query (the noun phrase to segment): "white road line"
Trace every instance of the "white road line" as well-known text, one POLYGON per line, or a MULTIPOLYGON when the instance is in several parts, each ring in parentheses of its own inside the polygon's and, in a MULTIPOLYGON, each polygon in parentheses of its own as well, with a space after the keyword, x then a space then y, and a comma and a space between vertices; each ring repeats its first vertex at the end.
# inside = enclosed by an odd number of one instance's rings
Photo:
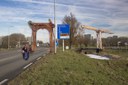
POLYGON ((4 79, 4 80, 0 82, 0 85, 1 85, 8 81, 8 79, 4 79))
POLYGON ((24 69, 25 69, 34 63, 30 63, 23 68, 24 69))
POLYGON ((40 60, 42 58, 40 57, 35 60, 40 60))

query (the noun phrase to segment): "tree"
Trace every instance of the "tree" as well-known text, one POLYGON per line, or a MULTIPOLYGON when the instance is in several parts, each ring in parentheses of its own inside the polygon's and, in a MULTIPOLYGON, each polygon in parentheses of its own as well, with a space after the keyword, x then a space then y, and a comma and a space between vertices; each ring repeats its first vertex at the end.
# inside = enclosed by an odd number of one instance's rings
POLYGON ((88 35, 84 35, 84 46, 87 47, 91 45, 91 39, 92 41, 91 36, 89 38, 88 35))
POLYGON ((79 28, 77 30, 77 35, 76 42, 77 40, 77 45, 81 47, 80 48, 82 47, 82 43, 83 45, 85 41, 83 40, 85 40, 84 37, 84 27, 83 29, 80 25, 79 28))
POLYGON ((74 16, 71 12, 69 16, 66 15, 63 20, 63 24, 70 24, 70 33, 69 46, 70 50, 72 46, 74 43, 75 45, 75 38, 77 34, 77 30, 80 24, 77 20, 75 16, 74 16))
POLYGON ((3 37, 3 39, 2 46, 0 47, 7 48, 8 48, 8 43, 9 45, 9 47, 14 48, 18 45, 21 44, 22 44, 23 41, 26 41, 25 36, 23 34, 15 33, 13 34, 12 34, 8 36, 3 37))
POLYGON ((37 44, 39 44, 39 46, 43 46, 43 41, 37 40, 37 44))
POLYGON ((5 36, 1 39, 3 40, 2 43, 1 47, 4 48, 8 48, 8 36, 5 36))
POLYGON ((13 34, 11 34, 10 37, 10 46, 14 48, 14 46, 15 48, 17 44, 19 47, 22 43, 22 41, 26 41, 26 39, 24 35, 23 34, 15 33, 13 34))

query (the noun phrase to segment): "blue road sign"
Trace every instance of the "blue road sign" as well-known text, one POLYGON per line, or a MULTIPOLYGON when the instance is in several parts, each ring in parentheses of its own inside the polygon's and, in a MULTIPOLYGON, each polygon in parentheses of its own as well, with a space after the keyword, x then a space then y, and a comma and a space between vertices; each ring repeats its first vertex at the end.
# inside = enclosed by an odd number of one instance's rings
POLYGON ((70 29, 70 25, 68 24, 58 24, 57 27, 57 38, 60 39, 69 39, 70 29))

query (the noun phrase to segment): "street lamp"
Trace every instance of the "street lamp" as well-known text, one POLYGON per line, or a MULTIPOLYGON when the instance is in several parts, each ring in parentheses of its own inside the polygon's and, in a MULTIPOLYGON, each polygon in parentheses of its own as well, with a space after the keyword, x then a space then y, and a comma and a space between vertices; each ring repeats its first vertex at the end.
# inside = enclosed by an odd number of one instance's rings
POLYGON ((54 26, 55 24, 54 31, 54 38, 55 36, 54 40, 55 50, 55 54, 57 50, 56 47, 56 11, 55 13, 56 9, 56 6, 55 8, 56 4, 56 1, 54 0, 54 26))
POLYGON ((14 27, 13 26, 9 26, 11 27, 8 27, 8 50, 10 47, 10 28, 14 27))
POLYGON ((8 50, 10 46, 10 31, 8 27, 8 50))
POLYGON ((21 46, 21 33, 19 33, 19 49, 21 46))

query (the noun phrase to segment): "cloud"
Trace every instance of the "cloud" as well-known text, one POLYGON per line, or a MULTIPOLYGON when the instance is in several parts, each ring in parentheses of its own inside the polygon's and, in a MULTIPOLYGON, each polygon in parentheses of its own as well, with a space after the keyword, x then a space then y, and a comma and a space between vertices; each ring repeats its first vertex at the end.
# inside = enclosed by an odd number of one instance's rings
POLYGON ((43 29, 44 30, 41 29, 37 31, 37 40, 40 40, 46 43, 47 42, 49 42, 49 32, 47 30, 43 29))
MULTIPOLYGON (((83 24, 94 26, 98 28, 103 28, 111 30, 121 36, 123 34, 119 33, 121 32, 124 34, 128 33, 127 32, 128 24, 128 1, 126 0, 56 0, 56 23, 62 23, 62 19, 63 19, 65 15, 69 15, 72 12, 78 20, 80 22, 83 24)), ((49 17, 53 22, 54 20, 54 0, 10 0, 8 4, 6 3, 4 6, 1 2, 0 5, 0 23, 1 23, 0 27, 7 29, 10 26, 16 26, 14 27, 20 30, 17 32, 24 31, 23 28, 28 30, 28 32, 32 32, 31 31, 27 23, 30 20, 34 22, 48 22, 49 17), (17 26, 18 24, 19 26, 19 27, 17 26)), ((26 33, 26 35, 30 35, 30 33, 26 33)))

